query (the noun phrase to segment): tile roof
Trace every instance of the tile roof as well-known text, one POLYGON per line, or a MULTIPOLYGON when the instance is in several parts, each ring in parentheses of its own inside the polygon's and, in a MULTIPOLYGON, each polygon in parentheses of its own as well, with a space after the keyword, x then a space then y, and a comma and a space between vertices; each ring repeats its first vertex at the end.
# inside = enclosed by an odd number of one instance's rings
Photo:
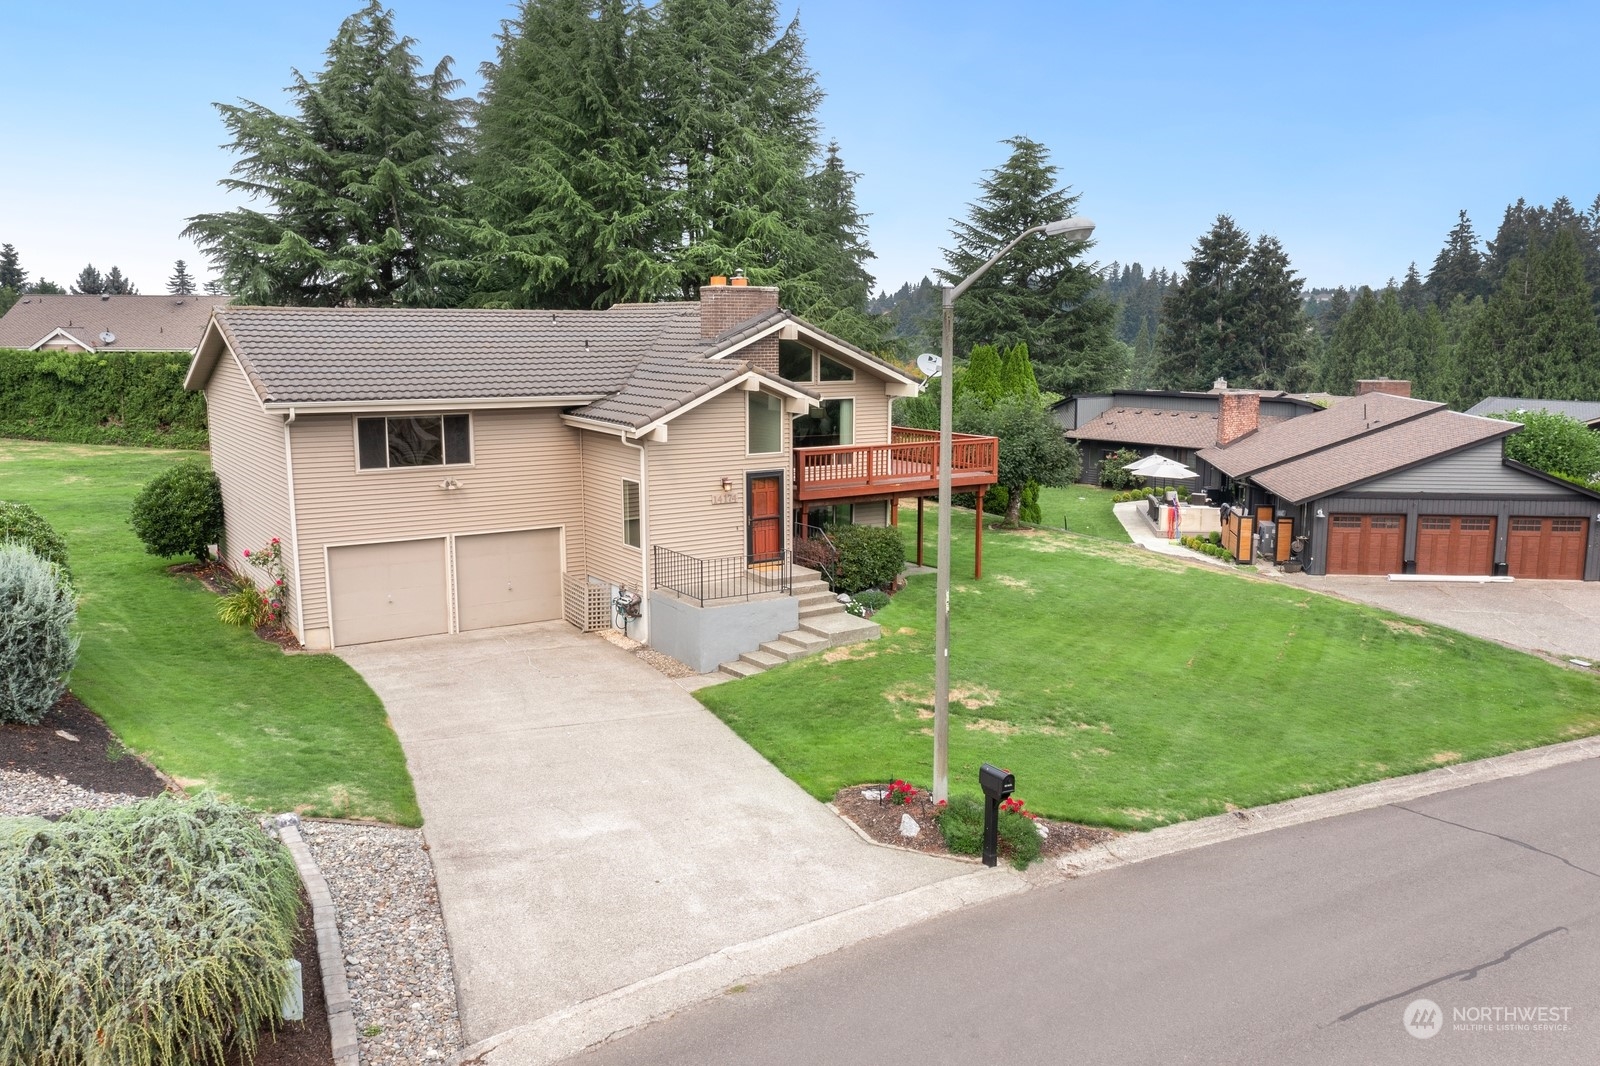
MULTIPOLYGON (((1502 437, 1517 430, 1516 424, 1449 411, 1436 404, 1433 410, 1407 420, 1393 422, 1312 453, 1252 474, 1251 481, 1289 502, 1300 503, 1474 444, 1502 437)), ((1332 413, 1327 413, 1294 420, 1292 426, 1307 425, 1332 413)))
MULTIPOLYGON (((1216 412, 1206 412, 1136 407, 1116 407, 1103 412, 1077 429, 1067 431, 1065 435, 1070 438, 1199 450, 1215 444, 1218 418, 1216 412)), ((1262 427, 1274 425, 1288 420, 1284 418, 1262 417, 1262 427)))
POLYGON ((1383 393, 1370 393, 1339 401, 1330 408, 1273 425, 1266 425, 1224 447, 1213 444, 1199 452, 1198 457, 1228 476, 1241 478, 1363 435, 1444 409, 1444 404, 1383 393))
POLYGON ((1556 414, 1563 414, 1585 423, 1600 422, 1600 401, 1573 401, 1507 397, 1487 397, 1468 410, 1467 414, 1484 416, 1522 411, 1544 411, 1556 414))
POLYGON ((231 297, 202 295, 175 296, 159 295, 130 295, 123 296, 27 294, 23 296, 4 316, 0 316, 0 347, 29 349, 59 328, 98 351, 186 351, 198 346, 214 307, 224 306, 231 297), (99 340, 102 333, 110 332, 116 340, 107 343, 99 340))

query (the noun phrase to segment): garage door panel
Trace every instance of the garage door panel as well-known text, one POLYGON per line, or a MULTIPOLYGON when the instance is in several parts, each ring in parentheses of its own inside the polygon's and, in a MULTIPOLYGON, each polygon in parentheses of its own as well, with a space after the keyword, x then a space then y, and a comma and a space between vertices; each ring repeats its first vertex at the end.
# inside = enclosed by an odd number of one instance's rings
POLYGON ((1363 515, 1335 514, 1329 520, 1329 543, 1327 573, 1334 574, 1382 575, 1400 572, 1403 566, 1404 544, 1404 517, 1397 515, 1363 515))
POLYGON ((561 579, 561 532, 558 528, 489 534, 459 535, 455 539, 458 625, 464 631, 562 618, 561 579))
POLYGON ((340 646, 449 632, 446 541, 437 539, 329 548, 330 599, 334 640, 340 646))
POLYGON ((1416 551, 1416 569, 1418 574, 1449 575, 1489 575, 1493 573, 1495 534, 1495 519, 1487 516, 1449 516, 1423 515, 1418 520, 1416 551))
POLYGON ((1514 577, 1534 579, 1582 580, 1588 541, 1588 520, 1583 518, 1559 518, 1515 517, 1511 519, 1507 542, 1508 572, 1514 577))

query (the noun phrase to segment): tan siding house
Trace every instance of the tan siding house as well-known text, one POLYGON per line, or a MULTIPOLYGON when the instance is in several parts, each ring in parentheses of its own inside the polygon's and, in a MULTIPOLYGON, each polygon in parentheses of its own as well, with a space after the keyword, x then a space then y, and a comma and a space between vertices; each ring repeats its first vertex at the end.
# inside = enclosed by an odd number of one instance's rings
MULTIPOLYGON (((745 571, 777 593, 786 583, 805 458, 814 451, 861 523, 883 524, 894 497, 932 491, 927 449, 899 441, 890 426, 891 398, 917 389, 902 371, 779 310, 776 290, 734 285, 705 287, 698 302, 618 306, 605 312, 223 307, 213 313, 185 384, 208 395, 215 464, 225 492, 228 565, 247 573, 241 551, 280 537, 291 576, 293 630, 307 647, 319 648, 564 618, 587 629, 612 624, 649 640, 654 592, 703 601, 709 588, 743 587, 745 571), (719 574, 687 591, 662 572, 662 558, 682 572, 719 574), (791 381, 778 373, 782 346, 813 361, 791 381), (801 447, 800 426, 830 448, 801 447)), ((688 615, 665 604, 664 624, 683 624, 688 615)), ((829 500, 826 484, 808 499, 829 500)))

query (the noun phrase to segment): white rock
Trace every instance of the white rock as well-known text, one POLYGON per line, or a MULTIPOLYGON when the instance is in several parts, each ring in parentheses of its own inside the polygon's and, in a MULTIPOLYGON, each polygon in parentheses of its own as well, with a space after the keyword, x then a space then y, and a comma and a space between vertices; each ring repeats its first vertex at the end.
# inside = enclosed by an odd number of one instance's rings
POLYGON ((852 602, 852 596, 847 593, 839 593, 836 598, 838 603, 845 604, 852 602))
POLYGON ((903 813, 899 829, 900 835, 907 838, 911 838, 917 836, 920 831, 920 827, 916 820, 908 814, 903 813))
POLYGON ((887 795, 886 790, 876 789, 868 789, 861 792, 863 798, 873 801, 881 801, 887 795))
POLYGON ((59 729, 55 731, 56 735, 71 742, 79 742, 79 738, 75 735, 65 730, 59 729))
POLYGON ((1036 821, 1034 824, 1037 831, 1041 839, 1047 839, 1049 834, 1047 827, 1043 824, 1036 821))

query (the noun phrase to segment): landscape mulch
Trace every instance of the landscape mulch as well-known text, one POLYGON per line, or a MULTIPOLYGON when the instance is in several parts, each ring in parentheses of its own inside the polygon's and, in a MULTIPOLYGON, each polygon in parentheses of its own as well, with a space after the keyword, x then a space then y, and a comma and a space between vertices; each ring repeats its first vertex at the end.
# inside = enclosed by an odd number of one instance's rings
POLYGON ((264 1033, 260 1036, 253 1059, 245 1056, 241 1049, 235 1049, 224 1060, 226 1066, 282 1066, 333 1066, 331 1031, 328 1023, 325 995, 323 989, 312 908, 302 888, 301 894, 302 908, 294 955, 301 965, 303 988, 304 1020, 299 1022, 280 1022, 274 1034, 264 1033))
POLYGON ((37 725, 0 724, 0 769, 31 772, 49 777, 58 777, 89 791, 146 796, 158 795, 167 789, 165 780, 136 754, 127 751, 99 718, 68 691, 37 725))
MULTIPOLYGON (((191 577, 197 580, 214 593, 220 596, 228 595, 234 591, 235 576, 229 568, 217 562, 192 562, 169 567, 167 572, 173 575, 191 577)), ((295 635, 285 627, 259 626, 254 629, 255 635, 262 640, 279 645, 285 653, 297 653, 303 651, 303 646, 295 635)))
MULTIPOLYGON (((887 798, 870 798, 862 793, 888 790, 888 784, 864 784, 840 790, 831 801, 835 810, 876 842, 923 853, 948 856, 954 855, 945 844, 937 824, 938 809, 927 791, 921 791, 904 804, 891 803, 887 798), (907 814, 918 823, 919 830, 913 838, 901 835, 902 816, 907 814)), ((1041 842, 1041 858, 1051 859, 1113 838, 1120 834, 1108 829, 1040 818, 1035 821, 1046 828, 1048 834, 1041 842)), ((976 858, 972 856, 955 856, 961 858, 976 858)))

